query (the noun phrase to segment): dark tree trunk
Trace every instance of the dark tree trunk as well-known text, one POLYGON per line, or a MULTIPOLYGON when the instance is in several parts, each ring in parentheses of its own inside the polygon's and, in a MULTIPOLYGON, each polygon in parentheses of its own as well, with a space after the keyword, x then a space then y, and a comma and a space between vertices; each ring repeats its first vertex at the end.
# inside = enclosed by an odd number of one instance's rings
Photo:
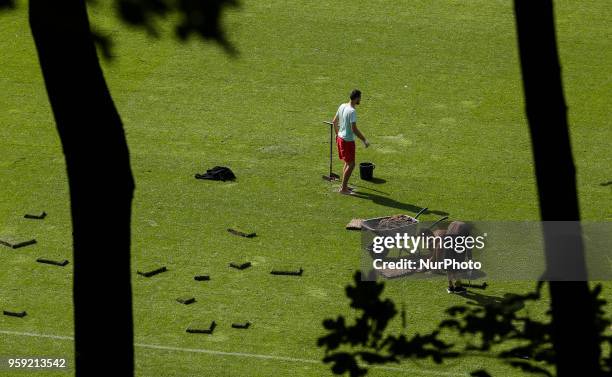
POLYGON ((599 376, 598 363, 600 352, 594 320, 595 316, 586 276, 586 269, 579 222, 580 218, 573 159, 568 127, 567 112, 563 91, 556 39, 552 0, 515 0, 515 13, 527 117, 530 129, 538 190, 541 216, 543 221, 569 221, 565 223, 545 223, 544 232, 548 278, 572 281, 550 281, 550 287, 553 328, 553 338, 556 354, 557 376, 562 377, 589 376, 599 376))
POLYGON ((133 376, 133 334, 130 271, 130 222, 134 183, 130 167, 128 149, 120 117, 114 105, 101 69, 91 34, 84 0, 29 0, 30 27, 34 38, 47 91, 64 152, 69 183, 73 232, 74 266, 73 299, 74 303, 76 376, 107 375, 133 376))

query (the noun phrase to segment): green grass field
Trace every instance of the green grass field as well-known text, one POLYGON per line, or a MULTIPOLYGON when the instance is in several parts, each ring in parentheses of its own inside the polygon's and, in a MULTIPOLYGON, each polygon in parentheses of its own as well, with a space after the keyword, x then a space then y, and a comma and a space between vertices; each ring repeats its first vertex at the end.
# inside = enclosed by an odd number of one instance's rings
MULTIPOLYGON (((359 263, 360 234, 343 230, 349 219, 415 212, 425 206, 461 220, 538 220, 538 207, 510 1, 354 1, 350 3, 300 1, 292 3, 248 0, 224 19, 228 33, 241 55, 230 59, 219 47, 194 40, 182 45, 167 32, 160 41, 120 24, 107 8, 91 8, 92 23, 113 37, 115 59, 102 65, 125 125, 136 182, 132 227, 132 258, 137 376, 330 376, 329 366, 317 363, 323 355, 315 340, 323 334, 322 319, 350 312, 344 291, 359 263), (354 86, 364 92, 358 123, 374 146, 366 150, 358 146, 357 161, 373 161, 383 185, 352 179, 372 199, 350 198, 333 193, 337 186, 320 180, 327 168, 328 130, 320 121, 330 119, 354 86), (231 166, 239 180, 229 183, 194 180, 193 175, 215 165, 231 166), (185 334, 188 324, 214 320, 220 324, 213 336, 185 334), (302 278, 272 277, 271 267, 301 267, 306 271, 302 278), (148 280, 137 275, 135 270, 165 264, 170 271, 148 280), (226 233, 228 226, 258 233, 257 239, 243 239, 226 233), (252 260, 253 267, 243 272, 229 269, 229 261, 252 260), (251 320, 253 327, 245 331, 230 329, 229 322, 251 320), (174 300, 181 295, 195 295, 197 303, 184 307, 174 300), (193 274, 210 273, 211 282, 194 282, 193 274)), ((0 236, 36 237, 38 245, 16 250, 0 248, 0 309, 26 309, 29 315, 23 319, 0 316, 0 355, 61 356, 72 359, 73 345, 70 339, 22 335, 26 333, 68 337, 72 336, 71 265, 61 268, 34 263, 39 255, 72 260, 68 191, 64 162, 22 3, 18 10, 0 15, 0 236), (21 218, 26 211, 45 210, 50 216, 39 222, 21 218)), ((611 130, 612 52, 609 47, 612 3, 557 1, 557 29, 583 218, 592 221, 612 221, 611 186, 601 185, 612 180, 611 130)), ((385 295, 407 305, 408 333, 431 331, 448 306, 466 302, 463 297, 446 294, 444 282, 388 282, 385 295)), ((371 376, 458 376, 483 367, 498 377, 523 375, 491 358, 471 357, 440 366, 427 361, 406 362, 393 369, 372 369, 371 376)), ((534 288, 532 282, 493 282, 484 294, 497 297, 534 288)), ((540 316, 548 304, 545 300, 532 313, 540 316)), ((10 371, 0 369, 0 376, 27 375, 10 371)), ((68 376, 58 371, 35 374, 43 376, 68 376)), ((104 302, 99 310, 113 310, 113 302, 104 302)), ((400 331, 399 318, 390 330, 400 331)), ((610 283, 603 294, 610 299, 610 283)))

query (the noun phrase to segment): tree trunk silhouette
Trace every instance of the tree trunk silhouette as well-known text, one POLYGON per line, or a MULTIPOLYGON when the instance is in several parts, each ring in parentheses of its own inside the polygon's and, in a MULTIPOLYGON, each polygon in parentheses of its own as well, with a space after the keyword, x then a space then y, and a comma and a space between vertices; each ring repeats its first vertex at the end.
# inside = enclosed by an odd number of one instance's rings
POLYGON ((74 270, 73 293, 75 325, 75 364, 77 376, 110 375, 133 376, 133 335, 130 274, 130 222, 134 183, 129 162, 129 154, 121 120, 112 100, 101 69, 90 30, 85 0, 52 1, 48 0, 29 0, 29 19, 48 95, 65 156, 70 193, 73 236, 73 252, 74 270))
POLYGON ((550 281, 550 288, 554 344, 556 356, 557 373, 558 377, 599 376, 599 365, 600 347, 595 326, 595 314, 586 277, 586 268, 579 222, 580 218, 574 166, 569 134, 566 106, 563 91, 556 39, 552 0, 515 0, 514 5, 527 117, 531 136, 541 216, 543 221, 568 221, 568 223, 545 223, 544 234, 547 269, 551 277, 564 270, 567 281, 550 281), (566 271, 568 266, 572 266, 571 271, 566 271))

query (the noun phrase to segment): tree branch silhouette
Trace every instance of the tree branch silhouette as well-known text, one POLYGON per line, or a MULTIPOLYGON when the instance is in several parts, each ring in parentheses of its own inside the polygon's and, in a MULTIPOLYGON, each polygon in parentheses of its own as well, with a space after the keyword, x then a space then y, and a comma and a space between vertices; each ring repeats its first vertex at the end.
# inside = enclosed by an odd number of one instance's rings
MULTIPOLYGON (((71 205, 74 271, 73 292, 75 327, 75 367, 77 376, 106 375, 132 376, 134 364, 131 284, 130 279, 131 205, 135 185, 130 166, 129 153, 122 122, 107 85, 99 63, 96 45, 105 58, 111 58, 112 39, 92 29, 87 14, 87 4, 96 4, 94 0, 68 0, 64 1, 30 0, 29 5, 29 20, 45 85, 66 161, 71 205), (100 277, 104 275, 113 276, 101 285, 100 277)), ((122 21, 144 29, 154 35, 159 35, 157 21, 172 14, 179 17, 174 31, 182 41, 193 35, 219 43, 230 55, 237 52, 226 37, 221 22, 222 13, 226 8, 239 5, 237 0, 115 0, 114 4, 122 21)), ((16 8, 15 0, 0 0, 0 10, 16 8)))
MULTIPOLYGON (((333 373, 341 375, 347 373, 352 377, 367 375, 369 366, 390 363, 396 363, 402 360, 430 358, 438 364, 450 359, 474 356, 491 356, 525 372, 546 376, 553 376, 552 370, 558 363, 552 335, 551 311, 547 311, 547 319, 543 321, 534 320, 522 310, 527 304, 540 300, 544 282, 537 283, 535 291, 524 294, 508 294, 498 301, 488 301, 482 306, 458 305, 450 307, 445 312, 450 317, 442 321, 428 334, 416 334, 411 337, 404 336, 383 335, 388 325, 397 314, 394 303, 389 299, 381 300, 384 283, 361 281, 359 270, 354 277, 354 285, 346 288, 351 307, 358 310, 359 314, 350 326, 343 316, 324 320, 323 326, 329 332, 318 339, 318 346, 325 348, 324 363, 331 363, 333 373), (452 335, 463 340, 461 344, 443 342, 439 337, 452 335), (512 348, 497 347, 512 344, 512 348)), ((598 344, 612 344, 612 336, 605 334, 611 323, 605 316, 604 309, 606 301, 600 298, 602 288, 599 284, 590 293, 590 300, 596 311, 595 324, 598 344)), ((609 350, 607 355, 598 360, 598 373, 605 375, 612 373, 611 354, 609 350)), ((472 371, 472 376, 489 377, 487 370, 472 371)))
MULTIPOLYGON (((472 309, 460 306, 449 309, 449 314, 461 318, 444 321, 431 335, 436 337, 443 328, 457 330, 460 335, 478 335, 481 343, 468 345, 462 352, 472 351, 487 352, 495 345, 509 341, 523 341, 523 345, 497 355, 522 371, 552 375, 546 366, 555 368, 558 377, 602 376, 610 373, 610 354, 602 356, 601 345, 610 342, 610 338, 601 334, 610 322, 603 318, 603 301, 598 298, 601 286, 591 292, 588 285, 581 231, 574 166, 557 48, 552 0, 514 0, 514 9, 526 110, 532 145, 541 217, 543 225, 547 271, 545 279, 551 281, 548 285, 551 298, 550 322, 539 322, 518 314, 517 304, 539 299, 542 283, 538 284, 536 292, 525 295, 510 295, 498 303, 489 303, 482 308, 472 309)), ((333 333, 319 340, 319 345, 326 347, 327 354, 342 345, 378 345, 380 340, 375 337, 372 344, 362 336, 379 333, 365 328, 359 328, 359 342, 354 342, 353 328, 345 326, 343 317, 334 321, 326 320, 323 325, 333 333)), ((359 353, 345 351, 326 355, 325 361, 334 363, 333 371, 337 373, 348 371, 353 376, 366 374, 366 369, 359 365, 359 360, 367 362, 359 353)), ((381 357, 369 357, 377 363, 396 361, 403 350, 387 353, 390 348, 376 347, 372 350, 381 357)), ((356 324, 367 327, 373 317, 391 314, 387 311, 363 307, 364 312, 356 324)), ((368 283, 357 283, 355 288, 375 302, 374 294, 383 291, 380 285, 372 292, 362 288, 368 283)), ((404 358, 419 354, 407 344, 404 358)), ((475 376, 489 375, 485 370, 474 371, 475 376)), ((391 319, 383 316, 377 323, 386 324, 391 319)), ((387 336, 381 345, 387 346, 393 340, 387 336)), ((386 301, 381 303, 388 307, 392 305, 386 301)), ((352 291, 350 299, 359 293, 352 291)), ((438 361, 445 358, 439 354, 438 361)))
POLYGON ((430 358, 440 364, 444 358, 449 358, 459 356, 456 352, 450 351, 452 345, 440 340, 438 330, 426 335, 416 334, 409 339, 404 335, 383 335, 390 320, 396 316, 397 311, 393 302, 389 299, 382 300, 380 296, 384 288, 384 283, 362 281, 358 270, 354 276, 354 286, 346 286, 346 292, 351 307, 358 310, 360 314, 352 324, 347 324, 345 318, 340 316, 335 319, 325 319, 322 326, 330 332, 318 340, 318 346, 324 347, 326 354, 323 360, 326 363, 332 363, 332 371, 336 374, 342 374, 348 372, 353 377, 366 375, 367 369, 360 364, 383 364, 391 362, 398 362, 402 359, 412 357, 421 359, 430 358), (350 351, 337 351, 340 347, 346 345, 357 349, 350 351))
POLYGON ((589 291, 581 232, 574 165, 557 47, 553 6, 552 0, 533 1, 527 0, 515 0, 514 8, 526 112, 531 138, 541 218, 544 222, 545 253, 551 299, 552 331, 557 359, 557 373, 559 377, 573 377, 579 375, 597 376, 601 350, 597 338, 595 326, 595 313, 589 291))

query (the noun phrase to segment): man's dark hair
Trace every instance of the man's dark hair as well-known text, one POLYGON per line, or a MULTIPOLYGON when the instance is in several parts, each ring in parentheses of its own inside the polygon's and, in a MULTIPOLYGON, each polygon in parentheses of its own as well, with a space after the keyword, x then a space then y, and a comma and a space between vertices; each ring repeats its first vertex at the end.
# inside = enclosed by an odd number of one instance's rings
POLYGON ((354 89, 350 94, 350 99, 353 100, 354 100, 361 97, 361 91, 358 89, 354 89))

